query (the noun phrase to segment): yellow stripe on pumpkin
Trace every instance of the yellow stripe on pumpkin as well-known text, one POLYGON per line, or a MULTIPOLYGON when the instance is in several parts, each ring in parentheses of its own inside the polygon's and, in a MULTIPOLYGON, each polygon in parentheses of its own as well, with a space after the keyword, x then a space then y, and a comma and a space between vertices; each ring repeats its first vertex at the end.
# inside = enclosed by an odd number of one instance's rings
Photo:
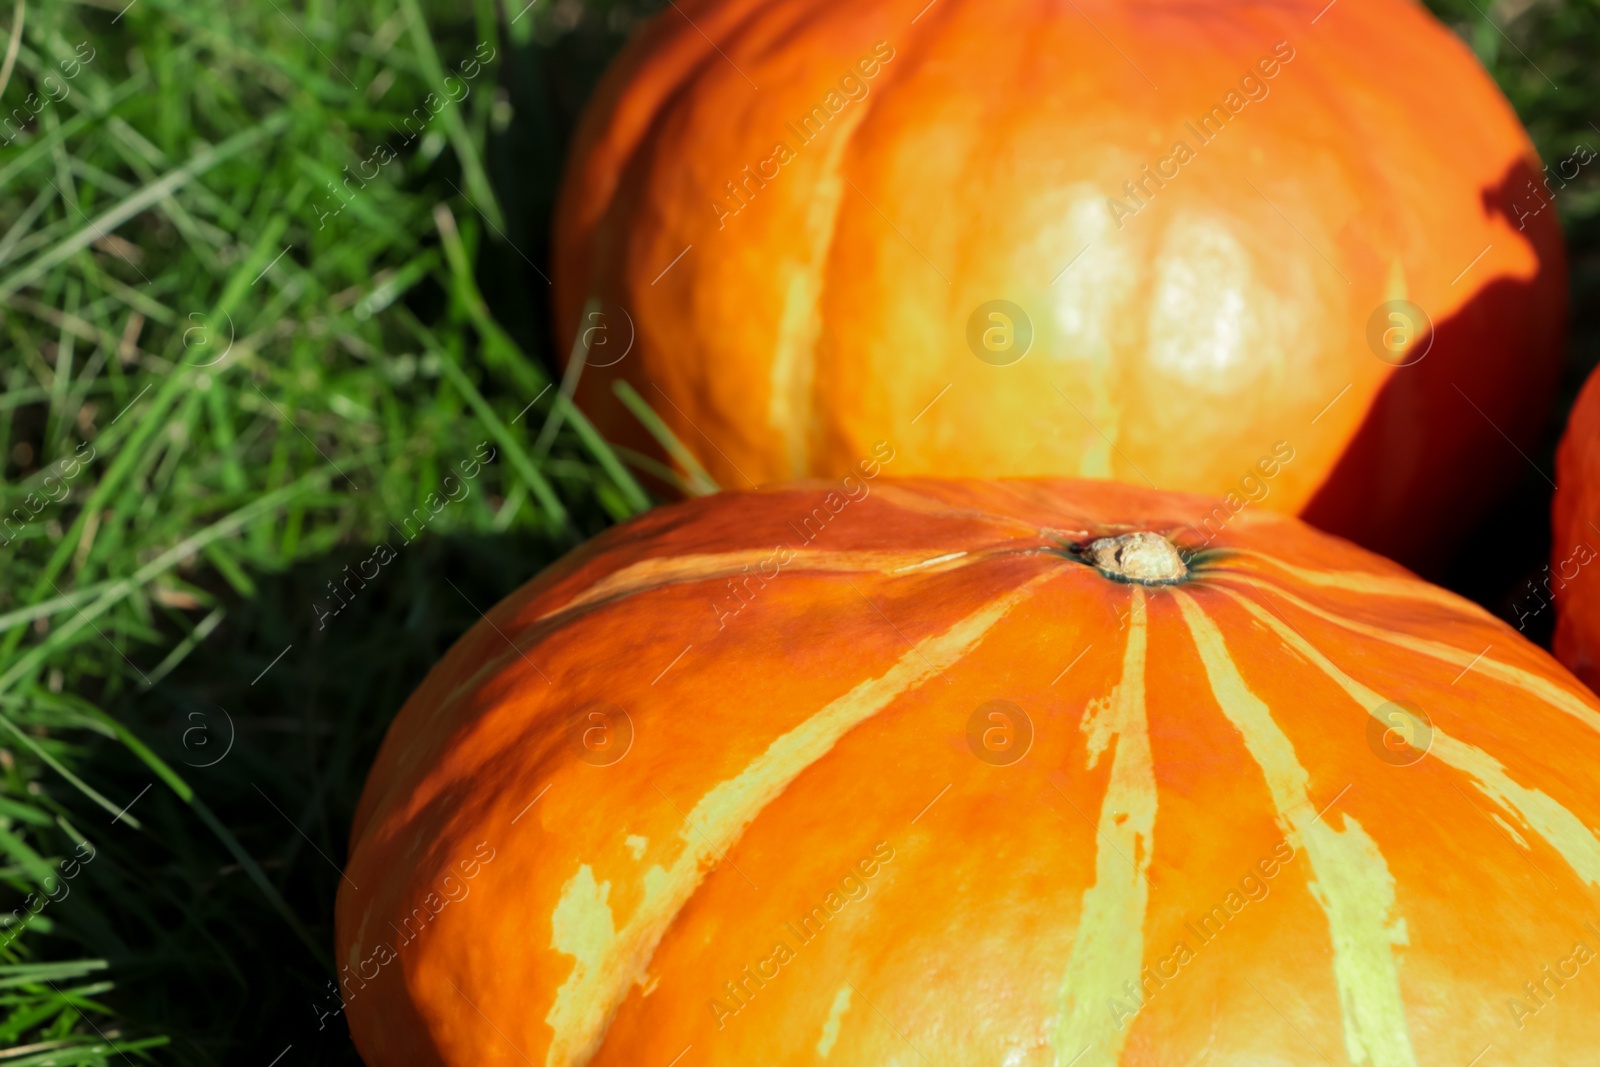
POLYGON ((1324 571, 1296 566, 1267 553, 1255 550, 1230 546, 1226 551, 1242 557, 1262 560, 1307 584, 1372 596, 1382 596, 1435 604, 1460 612, 1466 612, 1482 618, 1493 618, 1482 607, 1454 593, 1426 582, 1420 578, 1389 576, 1357 571, 1324 571))
POLYGON ((1112 740, 1116 747, 1099 817, 1095 883, 1084 891, 1076 934, 1059 992, 1059 1012, 1054 1041, 1056 1064, 1084 1067, 1115 1067, 1130 1033, 1128 1012, 1139 1003, 1125 988, 1128 982, 1137 990, 1144 953, 1143 931, 1148 901, 1147 873, 1151 858, 1158 797, 1146 715, 1145 680, 1147 625, 1143 591, 1133 586, 1129 631, 1120 683, 1107 699, 1091 702, 1082 727, 1088 735, 1088 766, 1093 769, 1112 740))
POLYGON ((986 551, 943 553, 928 549, 909 552, 792 550, 789 562, 778 561, 779 547, 765 547, 722 553, 695 554, 653 558, 635 563, 606 576, 561 605, 532 619, 527 625, 538 625, 564 613, 676 584, 727 578, 753 577, 765 584, 780 574, 832 572, 881 574, 942 572, 991 558, 986 551), (762 573, 762 566, 776 568, 762 573))
MULTIPOLYGON (((1600 712, 1576 694, 1526 670, 1440 642, 1414 636, 1354 620, 1319 607, 1271 582, 1260 583, 1298 608, 1326 621, 1404 649, 1426 655, 1465 669, 1470 666, 1473 671, 1517 688, 1575 718, 1600 733, 1600 712)), ((1238 576, 1224 574, 1217 577, 1234 578, 1238 576)))
MULTIPOLYGON (((762 575, 760 569, 765 564, 776 564, 776 548, 765 547, 728 552, 655 557, 635 563, 604 577, 562 604, 516 627, 501 626, 502 635, 519 639, 533 628, 551 629, 566 622, 564 615, 680 583, 752 576, 764 582, 776 579, 772 572, 762 575)), ((990 551, 930 554, 928 549, 911 552, 865 551, 834 552, 794 549, 792 559, 779 567, 778 574, 837 572, 891 575, 902 573, 936 574, 992 558, 990 551)), ((484 681, 525 656, 537 643, 525 646, 515 642, 498 649, 473 673, 460 681, 440 700, 441 710, 454 704, 461 696, 479 687, 484 681)), ((1011 551, 1000 546, 995 552, 1011 551)))
MULTIPOLYGON (((1514 815, 1557 850, 1580 878, 1591 885, 1600 885, 1600 840, 1578 817, 1541 790, 1526 787, 1513 780, 1499 761, 1472 745, 1453 738, 1435 725, 1432 730, 1429 756, 1468 774, 1472 785, 1492 801, 1514 815)), ((1375 717, 1387 701, 1382 695, 1358 682, 1337 667, 1307 641, 1267 611, 1235 591, 1227 590, 1228 594, 1336 682, 1356 702, 1375 717)))
MULTIPOLYGON (((777 739, 738 774, 710 789, 689 814, 679 832, 683 845, 670 867, 653 867, 645 874, 643 901, 599 951, 594 951, 591 933, 606 925, 595 911, 584 924, 575 922, 566 893, 551 920, 559 929, 584 931, 566 944, 581 943, 589 955, 575 958, 573 969, 558 991, 545 1021, 555 1030, 546 1057, 547 1067, 582 1067, 596 1053, 612 1016, 633 984, 641 980, 663 936, 706 876, 759 813, 848 732, 960 660, 1020 602, 1062 571, 1050 569, 999 597, 944 631, 905 653, 881 677, 865 680, 777 739)), ((605 903, 581 867, 568 889, 578 888, 589 902, 605 903)), ((573 955, 558 942, 552 948, 573 955)))
POLYGON ((816 177, 811 183, 809 204, 805 206, 805 259, 787 255, 774 268, 785 289, 771 364, 768 423, 784 445, 788 478, 802 478, 809 472, 809 436, 812 428, 816 349, 824 316, 821 307, 833 239, 846 188, 842 171, 843 157, 868 108, 861 103, 837 117, 826 138, 816 177))
POLYGON ((844 1013, 849 1009, 852 997, 853 987, 847 984, 838 990, 833 1000, 816 1049, 819 1058, 827 1059, 838 1039, 844 1013))
POLYGON ((1268 706, 1249 689, 1234 662, 1219 628, 1188 595, 1174 592, 1200 655, 1214 696, 1226 716, 1240 732, 1249 752, 1263 771, 1281 825, 1293 846, 1306 850, 1315 879, 1308 887, 1327 917, 1334 953, 1334 975, 1339 994, 1347 1056, 1356 1067, 1416 1067, 1408 1030, 1392 946, 1407 943, 1404 920, 1394 918, 1394 879, 1380 850, 1355 819, 1344 815, 1342 831, 1335 831, 1317 811, 1308 794, 1309 776, 1268 706))

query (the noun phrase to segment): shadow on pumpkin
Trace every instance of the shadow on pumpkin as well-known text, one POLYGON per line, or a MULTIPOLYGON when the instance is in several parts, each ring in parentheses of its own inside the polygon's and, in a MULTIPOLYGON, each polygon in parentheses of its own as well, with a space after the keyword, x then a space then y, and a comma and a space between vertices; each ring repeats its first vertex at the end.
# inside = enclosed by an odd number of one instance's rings
MULTIPOLYGON (((1527 240, 1538 254, 1538 272, 1526 281, 1498 276, 1484 285, 1453 315, 1435 320, 1431 345, 1420 362, 1393 371, 1340 461, 1301 516, 1318 527, 1361 543, 1435 580, 1443 579, 1477 523, 1537 466, 1544 497, 1537 517, 1521 516, 1521 526, 1536 529, 1547 519, 1553 465, 1541 443, 1560 427, 1550 404, 1560 372, 1566 327, 1567 274, 1559 227, 1552 210, 1525 220, 1527 240), (1446 522, 1403 526, 1392 521, 1397 512, 1448 517, 1446 522)), ((1496 187, 1482 190, 1484 214, 1499 215, 1515 226, 1530 183, 1541 177, 1525 162, 1519 162, 1496 187)), ((1522 536, 1522 530, 1503 530, 1507 539, 1522 536)), ((1431 339, 1418 338, 1414 351, 1431 339)), ((1470 269, 1458 284, 1471 282, 1470 269)))

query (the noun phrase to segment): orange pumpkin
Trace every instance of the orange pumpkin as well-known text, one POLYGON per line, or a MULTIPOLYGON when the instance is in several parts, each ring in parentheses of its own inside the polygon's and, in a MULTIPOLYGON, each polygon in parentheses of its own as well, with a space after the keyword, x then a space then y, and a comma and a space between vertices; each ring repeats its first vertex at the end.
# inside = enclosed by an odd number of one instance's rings
POLYGON ((1092 481, 979 482, 850 478, 847 483, 720 495, 651 512, 594 540, 492 610, 435 668, 395 721, 364 790, 337 908, 339 977, 355 1042, 370 1067, 433 1065, 1056 1065, 1468 1064, 1492 1043, 1495 1064, 1592 1063, 1600 1001, 1600 793, 1600 706, 1546 654, 1473 605, 1293 518, 1250 512, 1204 549, 1191 526, 1205 499, 1092 481))
POLYGON ((1574 405, 1556 454, 1556 487, 1552 508, 1552 557, 1545 571, 1519 589, 1513 607, 1519 630, 1554 605, 1556 620, 1553 648, 1557 658, 1593 688, 1600 685, 1600 566, 1595 566, 1600 550, 1600 374, 1590 374, 1574 405))
POLYGON ((963 0, 682 0, 645 28, 602 81, 573 145, 556 217, 553 262, 559 343, 591 351, 578 401, 611 437, 649 451, 648 438, 611 392, 618 377, 629 381, 725 488, 844 473, 882 439, 902 453, 898 475, 1083 476, 1261 502, 1403 560, 1428 565, 1519 460, 1500 433, 1524 443, 1542 428, 1563 334, 1566 280, 1559 230, 1536 156, 1506 102, 1460 41, 1411 0, 1188 3, 1096 0, 1057 4, 963 0), (1295 457, 1272 479, 1258 472, 1277 446, 1295 457))

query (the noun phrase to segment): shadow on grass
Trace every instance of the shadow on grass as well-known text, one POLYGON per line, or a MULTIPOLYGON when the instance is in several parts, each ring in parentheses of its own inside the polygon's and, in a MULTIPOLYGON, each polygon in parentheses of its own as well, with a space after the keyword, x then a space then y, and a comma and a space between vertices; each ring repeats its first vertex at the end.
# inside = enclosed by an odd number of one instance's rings
POLYGON ((117 803, 137 797, 129 811, 143 826, 111 825, 108 815, 55 787, 99 852, 83 873, 99 885, 51 907, 57 922, 73 927, 73 938, 110 962, 118 986, 104 998, 133 1026, 173 1034, 175 1045, 161 1059, 185 1063, 267 1063, 292 1044, 294 1064, 359 1064, 332 992, 333 911, 353 813, 368 769, 390 721, 433 663, 487 610, 558 556, 555 546, 525 535, 423 539, 399 549, 394 559, 319 630, 319 611, 334 604, 327 585, 373 555, 371 546, 355 547, 278 574, 253 576, 259 587, 253 599, 228 598, 226 622, 165 680, 109 709, 179 773, 262 869, 319 950, 314 954, 196 811, 113 741, 100 742, 83 773, 117 803))

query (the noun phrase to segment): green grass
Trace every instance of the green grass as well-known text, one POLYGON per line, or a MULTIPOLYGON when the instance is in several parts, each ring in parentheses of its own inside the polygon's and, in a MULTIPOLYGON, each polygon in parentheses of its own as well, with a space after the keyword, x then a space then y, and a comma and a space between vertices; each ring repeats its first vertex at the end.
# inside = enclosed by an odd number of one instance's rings
MULTIPOLYGON (((1593 158, 1567 186, 1553 179, 1554 203, 1566 233, 1571 274, 1570 338, 1557 399, 1550 412, 1542 439, 1529 455, 1535 465, 1520 465, 1520 482, 1478 526, 1445 583, 1514 624, 1518 600, 1525 604, 1531 580, 1536 583, 1549 555, 1549 512, 1555 448, 1578 388, 1600 361, 1600 156, 1593 158)), ((1600 53, 1600 6, 1591 0, 1428 0, 1428 6, 1469 44, 1509 98, 1551 172, 1580 145, 1600 154, 1600 66, 1592 58, 1600 53)), ((1553 627, 1554 612, 1540 612, 1526 629, 1527 636, 1547 643, 1553 627)))
MULTIPOLYGON (((29 3, 3 102, 17 108, 30 93, 57 95, 0 154, 0 378, 1 510, 38 512, 0 536, 0 892, 3 914, 46 887, 67 895, 0 936, 0 1064, 261 1063, 355 1062, 341 1019, 318 1019, 330 975, 331 907, 354 800, 387 723, 430 663, 488 606, 576 542, 649 504, 626 463, 556 400, 546 307, 548 223, 562 150, 578 108, 639 12, 623 3, 456 4, 155 0, 29 3), (410 137, 400 124, 483 44, 496 55, 464 82, 471 90, 410 137), (348 569, 378 574, 340 607, 328 587, 348 569), (458 500, 429 508, 450 483, 458 500)), ((1582 140, 1600 149, 1600 16, 1592 2, 1477 9, 1477 0, 1440 0, 1437 5, 1486 61, 1553 162, 1582 140)), ((1557 201, 1573 243, 1576 318, 1567 392, 1596 361, 1600 162, 1557 201)), ((1507 511, 1525 545, 1476 594, 1493 606, 1539 559, 1544 485, 1534 475, 1507 511)), ((17 24, 15 0, 0 0, 6 34, 17 24)))
POLYGON ((5 102, 54 97, 0 155, 1 439, 6 445, 3 510, 27 515, 0 534, 0 873, 8 911, 45 886, 60 898, 0 937, 0 1042, 11 1063, 111 1063, 122 1055, 188 1063, 267 1061, 293 1043, 296 1062, 353 1060, 342 1022, 319 1029, 313 1009, 330 978, 331 904, 352 806, 383 728, 427 666, 487 607, 573 544, 650 504, 626 466, 569 410, 548 441, 539 434, 556 409, 541 270, 560 151, 578 103, 631 19, 627 8, 587 9, 573 26, 548 4, 518 20, 505 41, 492 3, 421 10, 417 0, 351 5, 140 0, 118 19, 122 4, 28 6, 5 102), (329 586, 349 568, 378 573, 341 608, 329 586), (57 867, 77 847, 94 851, 66 880, 57 867))

